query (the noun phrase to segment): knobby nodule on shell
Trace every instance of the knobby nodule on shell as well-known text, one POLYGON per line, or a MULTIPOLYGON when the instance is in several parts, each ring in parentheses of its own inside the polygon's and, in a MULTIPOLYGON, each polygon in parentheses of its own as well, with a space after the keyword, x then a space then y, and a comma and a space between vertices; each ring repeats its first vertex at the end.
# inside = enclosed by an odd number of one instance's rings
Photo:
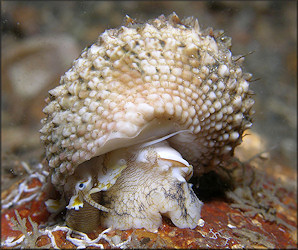
POLYGON ((79 58, 74 61, 72 67, 61 77, 60 85, 50 91, 46 106, 43 110, 47 117, 42 120, 41 138, 51 170, 51 182, 61 194, 61 200, 48 199, 46 204, 49 211, 56 212, 67 208, 66 223, 76 230, 87 232, 94 230, 98 225, 122 229, 139 228, 156 231, 161 224, 161 214, 169 217, 176 226, 182 228, 196 228, 199 219, 202 203, 195 195, 188 181, 194 172, 199 173, 210 167, 215 166, 232 156, 235 147, 240 144, 243 132, 252 125, 251 120, 253 103, 252 92, 249 88, 251 74, 243 72, 241 65, 243 60, 242 56, 232 56, 230 49, 232 40, 221 31, 215 31, 210 28, 201 30, 197 19, 190 17, 182 20, 174 13, 168 17, 162 15, 141 25, 132 19, 126 16, 126 25, 116 29, 105 30, 93 45, 83 51, 79 58), (92 223, 88 222, 92 216, 92 223))

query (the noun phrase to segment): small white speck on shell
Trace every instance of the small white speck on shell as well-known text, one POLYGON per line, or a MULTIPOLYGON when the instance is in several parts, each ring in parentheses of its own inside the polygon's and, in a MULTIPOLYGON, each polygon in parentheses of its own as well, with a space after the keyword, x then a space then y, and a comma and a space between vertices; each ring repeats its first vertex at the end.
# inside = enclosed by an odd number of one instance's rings
POLYGON ((224 77, 229 75, 229 69, 226 65, 222 64, 224 65, 220 65, 218 68, 218 72, 219 76, 224 77))
POLYGON ((237 132, 232 132, 230 135, 230 140, 233 141, 237 140, 239 137, 239 133, 237 132))

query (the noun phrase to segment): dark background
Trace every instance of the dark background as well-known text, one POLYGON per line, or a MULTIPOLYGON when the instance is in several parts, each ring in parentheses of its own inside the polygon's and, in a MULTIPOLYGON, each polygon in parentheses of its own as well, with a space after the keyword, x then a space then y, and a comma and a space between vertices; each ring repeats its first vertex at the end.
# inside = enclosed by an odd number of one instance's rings
POLYGON ((39 162, 43 156, 43 149, 40 144, 38 131, 41 127, 39 121, 43 117, 42 110, 47 91, 58 84, 60 76, 70 67, 71 63, 85 47, 91 45, 104 30, 117 27, 123 24, 124 16, 128 15, 138 21, 145 21, 163 14, 168 15, 175 11, 180 18, 191 16, 198 18, 201 28, 211 27, 225 30, 226 34, 232 37, 232 55, 247 55, 244 65, 245 70, 253 74, 254 82, 250 85, 255 92, 255 120, 252 131, 260 135, 262 145, 264 149, 274 148, 271 155, 280 164, 296 167, 297 159, 297 10, 297 1, 158 1, 25 1, 1 1, 1 23, 2 27, 1 46, 1 80, 2 84, 1 109, 1 131, 2 173, 18 174, 14 168, 14 162, 25 161, 30 163, 39 162))

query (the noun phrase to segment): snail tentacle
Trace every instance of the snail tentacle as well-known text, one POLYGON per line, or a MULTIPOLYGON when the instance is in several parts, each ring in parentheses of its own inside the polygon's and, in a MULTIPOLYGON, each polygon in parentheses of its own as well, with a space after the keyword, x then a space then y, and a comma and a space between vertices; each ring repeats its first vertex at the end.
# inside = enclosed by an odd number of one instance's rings
POLYGON ((82 195, 83 199, 92 206, 96 208, 101 211, 108 212, 112 211, 111 210, 96 202, 91 198, 90 194, 88 194, 82 191, 79 191, 79 195, 82 195))

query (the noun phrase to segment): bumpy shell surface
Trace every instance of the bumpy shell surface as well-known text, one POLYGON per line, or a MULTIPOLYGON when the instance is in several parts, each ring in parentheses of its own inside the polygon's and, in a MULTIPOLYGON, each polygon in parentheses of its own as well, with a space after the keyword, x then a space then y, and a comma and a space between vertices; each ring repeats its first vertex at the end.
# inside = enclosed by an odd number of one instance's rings
POLYGON ((112 150, 146 140, 147 135, 163 136, 171 132, 186 129, 192 133, 188 138, 181 134, 172 139, 172 143, 195 168, 218 163, 223 157, 231 155, 235 146, 241 143, 242 132, 250 126, 253 101, 249 87, 250 74, 244 73, 241 68, 241 57, 232 57, 230 50, 231 40, 220 31, 209 29, 201 31, 197 19, 189 18, 180 21, 176 14, 167 17, 161 16, 144 24, 135 24, 128 18, 128 24, 117 29, 106 30, 93 45, 83 51, 80 57, 73 62, 73 66, 61 78, 60 85, 49 92, 48 104, 43 110, 47 117, 42 120, 41 139, 46 148, 46 154, 49 164, 53 168, 52 181, 57 186, 62 185, 80 163, 112 150), (140 136, 146 129, 147 124, 151 124, 147 130, 152 129, 156 132, 146 132, 144 136, 140 136), (130 140, 133 138, 141 138, 138 140, 130 140))

